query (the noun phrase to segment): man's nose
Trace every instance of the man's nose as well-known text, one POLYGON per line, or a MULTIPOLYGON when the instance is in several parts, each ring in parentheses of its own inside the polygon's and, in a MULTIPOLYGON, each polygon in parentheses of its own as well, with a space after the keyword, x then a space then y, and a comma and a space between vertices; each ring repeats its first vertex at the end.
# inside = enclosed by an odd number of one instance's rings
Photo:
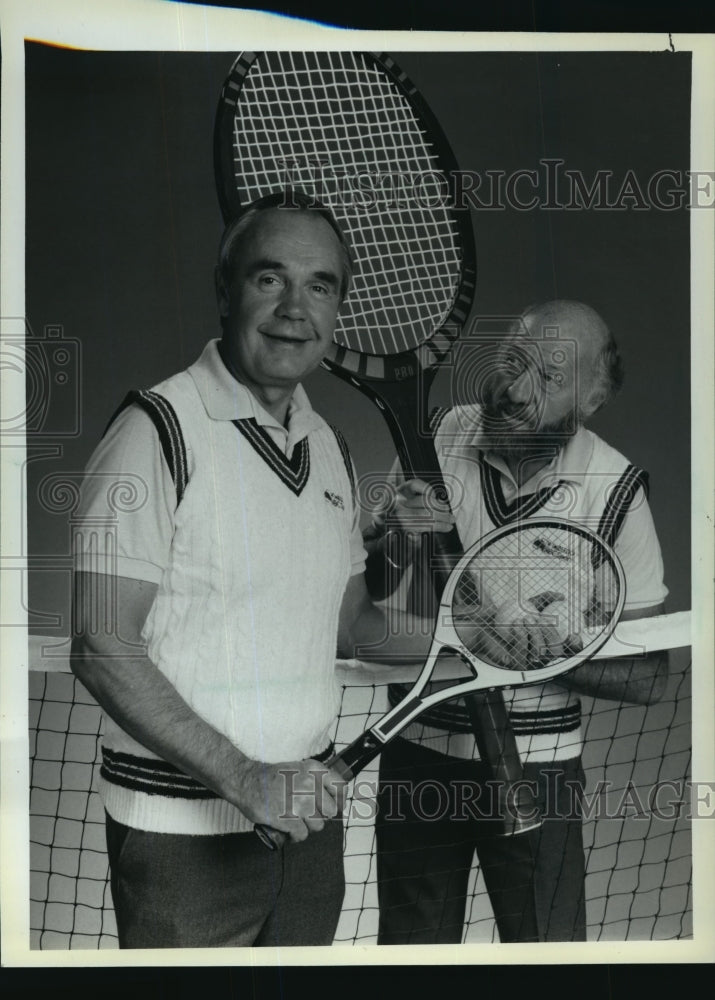
POLYGON ((533 380, 530 375, 529 369, 526 365, 511 381, 507 390, 510 399, 513 403, 520 404, 526 404, 532 401, 533 397, 534 387, 533 380))
POLYGON ((302 290, 292 283, 287 283, 284 288, 279 300, 278 307, 278 313, 291 319, 302 319, 305 315, 305 305, 302 290))

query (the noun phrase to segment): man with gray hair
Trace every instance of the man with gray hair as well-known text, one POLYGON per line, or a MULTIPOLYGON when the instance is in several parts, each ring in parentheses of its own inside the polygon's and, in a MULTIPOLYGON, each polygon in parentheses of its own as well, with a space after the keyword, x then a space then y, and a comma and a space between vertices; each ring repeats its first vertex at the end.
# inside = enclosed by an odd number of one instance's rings
MULTIPOLYGON (((602 317, 582 302, 559 300, 529 307, 483 363, 479 402, 432 414, 435 445, 445 479, 459 487, 450 512, 438 505, 422 480, 402 481, 398 469, 393 470, 394 496, 390 506, 376 515, 365 536, 368 553, 367 577, 372 597, 382 599, 393 592, 409 567, 408 605, 413 611, 430 585, 429 551, 423 533, 449 531, 455 524, 465 548, 502 525, 545 516, 566 518, 598 532, 616 551, 624 566, 627 588, 624 620, 660 614, 666 594, 660 548, 647 501, 647 476, 583 425, 620 390, 623 374, 618 348, 602 317)), ((505 838, 489 809, 490 770, 479 759, 465 704, 451 703, 423 716, 382 752, 376 826, 380 918, 379 943, 454 943, 462 940, 469 872, 476 850, 502 941, 585 940, 584 859, 579 801, 583 790, 579 693, 646 704, 661 698, 667 674, 667 655, 658 653, 639 658, 586 664, 555 682, 516 689, 504 696, 528 781, 533 781, 545 820, 541 829, 505 838), (475 811, 464 810, 467 796, 475 811)), ((404 691, 393 685, 389 700, 394 704, 404 691)))
POLYGON ((335 675, 336 648, 349 659, 359 643, 389 654, 391 641, 417 661, 427 653, 428 631, 405 621, 404 637, 397 636, 367 596, 352 463, 342 437, 313 410, 300 383, 325 356, 350 279, 350 250, 330 211, 297 192, 263 197, 225 230, 216 271, 216 289, 223 332, 191 367, 147 391, 131 392, 91 459, 85 476, 77 535, 72 668, 105 711, 100 792, 105 807, 112 890, 121 948, 330 945, 343 899, 341 779, 325 766, 341 694, 335 675), (284 850, 272 854, 252 831, 257 822, 281 831, 289 837, 284 850), (110 502, 119 485, 141 484, 139 502, 129 510, 110 502))

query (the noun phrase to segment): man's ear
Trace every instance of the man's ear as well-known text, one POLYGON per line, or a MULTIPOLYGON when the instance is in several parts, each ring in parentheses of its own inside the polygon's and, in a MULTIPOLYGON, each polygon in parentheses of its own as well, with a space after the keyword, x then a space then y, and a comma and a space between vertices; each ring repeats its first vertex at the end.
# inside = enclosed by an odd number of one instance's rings
POLYGON ((215 287, 219 313, 222 318, 228 317, 229 308, 229 293, 220 268, 217 266, 214 272, 215 287))
POLYGON ((589 394, 587 399, 581 408, 581 415, 584 420, 592 416, 605 405, 608 397, 602 386, 594 386, 589 394))

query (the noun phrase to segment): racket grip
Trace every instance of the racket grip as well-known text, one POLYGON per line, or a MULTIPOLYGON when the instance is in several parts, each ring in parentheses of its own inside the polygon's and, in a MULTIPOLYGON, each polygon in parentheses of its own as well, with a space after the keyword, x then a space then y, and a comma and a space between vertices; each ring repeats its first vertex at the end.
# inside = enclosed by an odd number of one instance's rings
MULTIPOLYGON (((379 753, 380 745, 373 740, 370 734, 366 734, 341 753, 333 755, 327 762, 325 766, 338 774, 346 782, 352 779, 355 773, 344 759, 346 755, 360 746, 367 755, 367 762, 379 753)), ((288 835, 265 824, 254 824, 254 831, 262 842, 269 850, 274 851, 282 849, 289 838, 288 835)))
POLYGON ((491 768, 497 794, 497 814, 502 820, 501 834, 505 836, 517 835, 539 827, 542 823, 531 784, 524 779, 522 764, 501 691, 474 692, 464 698, 481 758, 491 768))
POLYGON ((282 831, 276 830, 263 824, 254 824, 254 831, 265 846, 270 850, 274 852, 282 849, 288 838, 282 831))

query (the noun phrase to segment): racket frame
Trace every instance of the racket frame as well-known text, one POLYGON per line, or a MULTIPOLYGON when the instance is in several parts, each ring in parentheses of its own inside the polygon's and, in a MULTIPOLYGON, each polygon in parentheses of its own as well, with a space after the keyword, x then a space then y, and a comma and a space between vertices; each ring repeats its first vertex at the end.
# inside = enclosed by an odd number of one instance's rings
MULTIPOLYGON (((449 214, 458 233, 461 253, 460 271, 451 307, 430 336, 410 350, 391 354, 378 354, 353 350, 334 341, 329 348, 324 361, 325 368, 350 380, 354 375, 369 382, 400 382, 441 363, 468 317, 472 305, 476 283, 476 251, 470 213, 466 208, 449 214)), ((233 140, 235 112, 246 76, 262 53, 242 52, 235 60, 223 85, 214 125, 214 160, 216 185, 221 213, 226 224, 234 219, 247 207, 241 200, 235 184, 236 170, 233 140)), ((356 53, 375 69, 384 72, 408 103, 430 138, 430 146, 439 171, 448 176, 458 170, 458 165, 441 125, 416 87, 388 54, 361 51, 356 53)), ((342 225, 339 207, 331 206, 338 220, 342 225)), ((349 294, 343 309, 349 310, 350 300, 349 294)), ((277 187, 261 192, 268 194, 277 187)))
MULTIPOLYGON (((430 650, 423 667, 406 696, 349 745, 326 762, 325 767, 340 775, 343 780, 350 781, 382 751, 386 745, 427 709, 456 698, 486 691, 501 693, 505 689, 541 684, 566 674, 594 657, 612 636, 624 607, 626 595, 626 579, 620 560, 612 548, 591 530, 561 518, 550 517, 529 519, 499 528, 489 533, 464 552, 450 573, 441 597, 430 650), (613 571, 617 585, 617 598, 609 620, 602 625, 583 649, 544 666, 526 670, 494 666, 470 650, 461 642, 453 624, 452 601, 463 573, 481 551, 493 545, 506 535, 551 527, 558 527, 597 543, 613 571), (455 684, 423 697, 422 693, 432 680, 436 663, 447 652, 459 657, 471 672, 471 677, 460 678, 455 684)), ((535 810, 524 813, 532 804, 531 797, 520 801, 518 797, 510 806, 515 813, 510 820, 519 822, 519 832, 537 828, 541 821, 535 810)), ((262 842, 273 851, 286 841, 285 834, 259 824, 255 828, 262 842)), ((509 792, 502 801, 509 802, 509 792)))
POLYGON ((369 730, 384 745, 424 711, 434 706, 469 693, 495 689, 501 690, 544 683, 565 674, 588 661, 609 641, 617 625, 625 603, 626 591, 625 575, 620 560, 612 548, 591 530, 563 519, 550 517, 530 519, 496 529, 485 536, 467 550, 452 570, 441 597, 430 650, 422 670, 405 698, 396 705, 369 730), (609 561, 617 583, 617 599, 609 621, 599 628, 582 650, 556 660, 547 665, 525 670, 494 666, 462 643, 453 624, 452 602, 463 573, 479 553, 507 535, 555 527, 596 542, 609 561), (450 652, 459 657, 472 673, 472 678, 466 677, 454 685, 422 698, 421 693, 432 679, 434 668, 440 656, 450 652))

